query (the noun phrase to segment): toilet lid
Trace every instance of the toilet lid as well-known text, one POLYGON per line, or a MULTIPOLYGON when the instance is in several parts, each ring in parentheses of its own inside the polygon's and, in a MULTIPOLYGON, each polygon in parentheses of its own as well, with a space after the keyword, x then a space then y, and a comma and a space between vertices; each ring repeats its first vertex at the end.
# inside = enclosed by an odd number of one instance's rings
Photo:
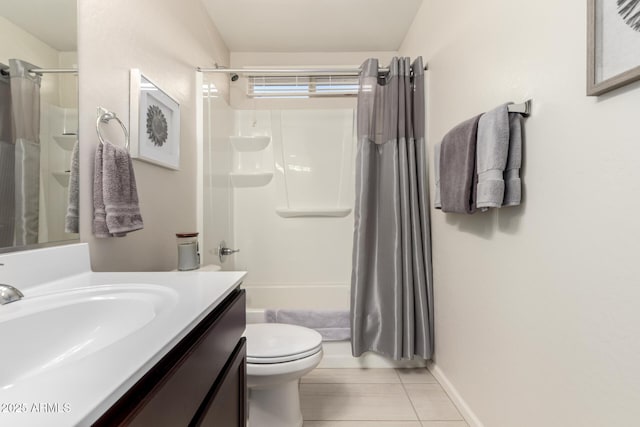
POLYGON ((260 323, 256 324, 247 324, 244 336, 247 338, 247 363, 280 363, 300 359, 314 354, 321 350, 322 346, 322 337, 317 331, 304 327, 294 325, 273 323, 260 323))

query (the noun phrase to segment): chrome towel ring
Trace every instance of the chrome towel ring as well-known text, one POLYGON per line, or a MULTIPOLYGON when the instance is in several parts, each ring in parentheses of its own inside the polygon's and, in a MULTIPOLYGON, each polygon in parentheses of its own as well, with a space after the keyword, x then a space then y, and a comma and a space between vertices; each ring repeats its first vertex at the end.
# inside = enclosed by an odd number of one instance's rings
POLYGON ((125 125, 115 113, 107 110, 101 107, 98 107, 98 116, 96 122, 96 131, 100 141, 104 146, 105 141, 101 133, 100 124, 103 123, 107 124, 111 120, 116 120, 120 125, 124 133, 125 139, 125 147, 128 152, 130 147, 130 142, 129 133, 125 125))

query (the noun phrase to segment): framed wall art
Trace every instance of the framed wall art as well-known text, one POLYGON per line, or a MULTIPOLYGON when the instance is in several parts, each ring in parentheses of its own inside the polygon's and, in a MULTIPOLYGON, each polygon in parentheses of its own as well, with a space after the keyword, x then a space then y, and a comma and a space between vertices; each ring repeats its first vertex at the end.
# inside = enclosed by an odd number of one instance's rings
POLYGON ((132 69, 130 77, 130 137, 131 157, 174 170, 179 170, 180 162, 180 112, 179 103, 150 80, 137 69, 132 69))
POLYGON ((587 42, 588 46, 587 77, 587 96, 597 96, 640 79, 640 0, 588 0, 587 42))

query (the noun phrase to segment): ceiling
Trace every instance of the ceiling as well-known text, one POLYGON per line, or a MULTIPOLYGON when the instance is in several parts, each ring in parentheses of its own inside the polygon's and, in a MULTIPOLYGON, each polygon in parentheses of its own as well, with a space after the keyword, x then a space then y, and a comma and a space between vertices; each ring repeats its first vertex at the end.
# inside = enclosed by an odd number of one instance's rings
POLYGON ((77 23, 76 0, 0 0, 0 15, 7 19, 58 51, 77 51, 77 23))
POLYGON ((393 51, 398 50, 423 0, 314 0, 202 0, 212 20, 220 32, 229 50, 233 52, 310 52, 357 51, 393 51))

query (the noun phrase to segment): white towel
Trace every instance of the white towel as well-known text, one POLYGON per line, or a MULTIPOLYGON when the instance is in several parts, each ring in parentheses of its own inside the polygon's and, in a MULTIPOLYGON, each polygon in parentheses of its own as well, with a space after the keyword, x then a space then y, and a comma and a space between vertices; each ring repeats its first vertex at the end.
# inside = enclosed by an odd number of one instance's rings
POLYGON ((98 144, 94 164, 94 209, 93 232, 96 237, 123 237, 129 232, 135 231, 143 228, 143 221, 140 213, 135 176, 131 159, 127 150, 105 141, 105 144, 98 144))

